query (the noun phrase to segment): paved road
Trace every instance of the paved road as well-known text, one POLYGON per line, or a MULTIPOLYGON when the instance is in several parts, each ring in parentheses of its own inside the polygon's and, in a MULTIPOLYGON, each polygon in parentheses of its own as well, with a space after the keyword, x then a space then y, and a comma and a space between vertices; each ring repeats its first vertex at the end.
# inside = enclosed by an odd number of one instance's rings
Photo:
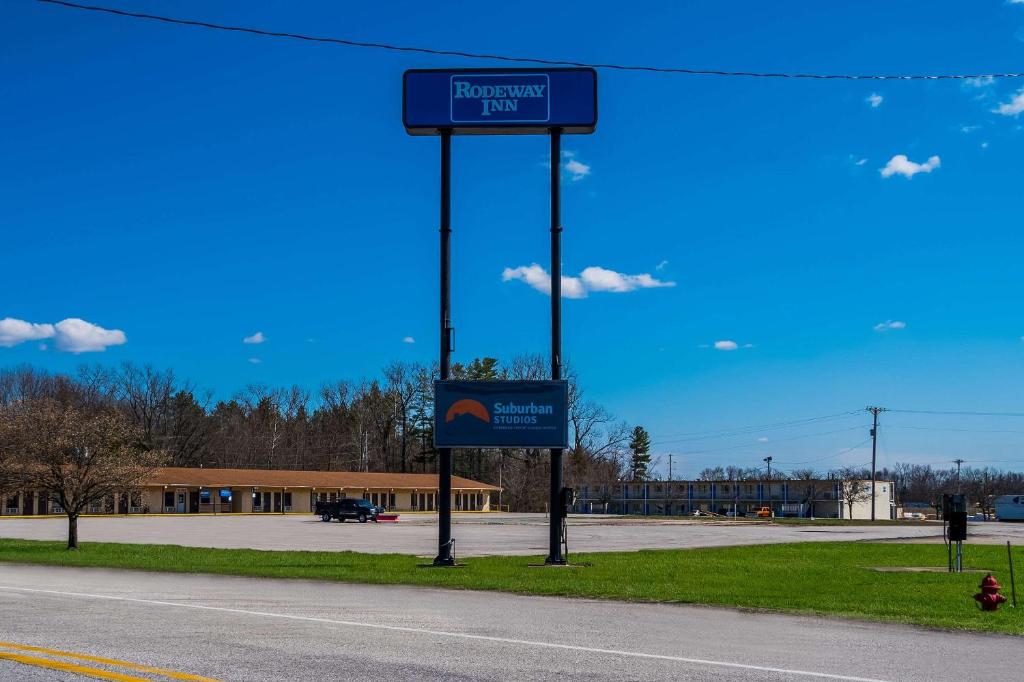
MULTIPOLYGON (((81 541, 175 544, 193 546, 285 550, 351 550, 365 552, 392 552, 432 556, 436 555, 437 523, 435 515, 404 515, 397 524, 323 523, 311 515, 152 516, 83 518, 80 522, 81 541)), ((804 526, 715 521, 637 519, 586 515, 569 518, 569 551, 623 551, 654 548, 679 548, 808 541, 901 540, 941 542, 941 525, 932 523, 892 526, 804 526)), ((542 514, 457 514, 453 528, 457 556, 545 554, 547 550, 547 522, 542 514)), ((66 535, 66 521, 58 518, 0 518, 0 537, 62 540, 66 535)), ((971 542, 983 542, 1024 544, 1024 524, 989 523, 971 524, 971 542)))
MULTIPOLYGON (((4 642, 119 660, 219 680, 377 679, 424 680, 668 680, 940 680, 1017 679, 1024 638, 939 632, 896 626, 670 605, 647 605, 416 588, 350 585, 210 576, 168 575, 108 570, 0 565, 0 636, 4 642)), ((76 675, 55 676, 49 671, 0 660, 0 680, 78 680, 76 675)), ((137 673, 141 679, 166 679, 137 673)))

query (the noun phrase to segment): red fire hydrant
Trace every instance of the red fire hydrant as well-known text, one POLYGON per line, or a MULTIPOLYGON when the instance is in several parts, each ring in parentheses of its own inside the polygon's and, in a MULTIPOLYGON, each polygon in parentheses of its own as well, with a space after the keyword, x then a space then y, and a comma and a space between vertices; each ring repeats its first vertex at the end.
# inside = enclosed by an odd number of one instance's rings
POLYGON ((974 599, 979 602, 983 611, 996 611, 1001 603, 1007 602, 1007 598, 1003 595, 999 594, 1001 587, 995 578, 989 573, 982 581, 979 587, 980 593, 974 595, 974 599))

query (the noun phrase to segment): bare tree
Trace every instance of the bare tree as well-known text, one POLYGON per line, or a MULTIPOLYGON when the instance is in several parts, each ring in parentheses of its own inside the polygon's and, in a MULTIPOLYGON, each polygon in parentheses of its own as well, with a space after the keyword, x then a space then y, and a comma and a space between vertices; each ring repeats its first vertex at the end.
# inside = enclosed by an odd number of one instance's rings
POLYGON ((61 506, 68 518, 68 549, 78 549, 78 517, 89 505, 106 499, 117 493, 131 493, 162 461, 161 453, 146 450, 142 440, 142 432, 117 411, 109 407, 81 407, 45 398, 15 404, 4 408, 0 417, 0 453, 14 465, 7 470, 19 486, 42 492, 61 506))
POLYGON ((848 519, 853 517, 853 509, 856 504, 870 499, 872 495, 869 483, 865 481, 864 471, 855 467, 846 467, 838 471, 838 477, 841 482, 840 493, 849 511, 848 519))
POLYGON ((817 496, 817 488, 819 479, 819 475, 811 468, 793 470, 789 476, 799 482, 797 487, 800 491, 802 503, 807 505, 808 515, 812 517, 815 515, 814 503, 817 496))
POLYGON ((404 474, 408 469, 409 421, 411 406, 416 394, 416 377, 419 370, 417 366, 402 362, 393 362, 385 368, 384 373, 386 381, 386 391, 393 403, 396 411, 400 430, 400 469, 404 474))

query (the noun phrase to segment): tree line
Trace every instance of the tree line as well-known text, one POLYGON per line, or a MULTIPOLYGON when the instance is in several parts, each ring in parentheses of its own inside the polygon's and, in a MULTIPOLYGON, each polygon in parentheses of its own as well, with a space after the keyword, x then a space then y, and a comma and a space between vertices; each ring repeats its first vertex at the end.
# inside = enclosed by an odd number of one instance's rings
MULTIPOLYGON (((169 369, 125 363, 118 367, 84 366, 72 374, 51 373, 28 365, 0 370, 0 407, 51 399, 115 411, 137 433, 140 452, 161 452, 161 462, 167 466, 436 473, 438 464, 433 442, 433 385, 438 373, 435 365, 395 361, 384 368, 379 377, 327 381, 314 391, 296 385, 284 387, 252 384, 225 399, 214 399, 213 394, 169 369)), ((631 428, 586 396, 574 372, 568 371, 570 446, 566 453, 565 484, 573 486, 584 480, 617 481, 627 466, 631 428)), ((542 511, 547 500, 549 456, 545 449, 462 449, 454 451, 453 474, 503 487, 500 504, 514 511, 542 511)), ((547 379, 549 365, 543 356, 525 355, 502 362, 490 356, 451 366, 452 380, 547 379)))

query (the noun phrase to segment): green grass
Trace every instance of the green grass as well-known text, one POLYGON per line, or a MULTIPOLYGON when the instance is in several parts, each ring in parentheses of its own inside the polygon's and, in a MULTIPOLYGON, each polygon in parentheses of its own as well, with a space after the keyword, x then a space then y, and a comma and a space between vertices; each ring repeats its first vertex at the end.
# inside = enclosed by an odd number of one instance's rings
POLYGON ((750 516, 736 518, 723 516, 661 515, 620 515, 620 517, 634 521, 647 521, 656 522, 670 520, 700 521, 709 523, 766 524, 817 526, 918 526, 923 525, 924 521, 903 519, 881 519, 874 521, 867 519, 807 518, 788 517, 762 518, 750 516))
MULTIPOLYGON (((945 628, 1024 634, 1024 602, 1018 610, 1005 606, 995 613, 981 613, 972 598, 982 574, 882 573, 870 568, 887 566, 946 566, 944 545, 872 543, 806 543, 681 550, 667 550, 571 555, 572 561, 592 564, 582 568, 535 568, 540 557, 493 557, 465 559, 466 567, 454 569, 424 568, 425 560, 408 555, 214 549, 159 545, 85 543, 78 552, 66 552, 61 543, 4 539, 0 541, 0 561, 67 566, 110 567, 159 571, 309 579, 378 584, 398 584, 633 601, 715 605, 890 621, 945 628)), ((965 566, 992 570, 1009 595, 1006 547, 970 545, 965 548, 965 566)), ((1024 575, 1024 562, 1017 556, 1017 574, 1024 575)))

